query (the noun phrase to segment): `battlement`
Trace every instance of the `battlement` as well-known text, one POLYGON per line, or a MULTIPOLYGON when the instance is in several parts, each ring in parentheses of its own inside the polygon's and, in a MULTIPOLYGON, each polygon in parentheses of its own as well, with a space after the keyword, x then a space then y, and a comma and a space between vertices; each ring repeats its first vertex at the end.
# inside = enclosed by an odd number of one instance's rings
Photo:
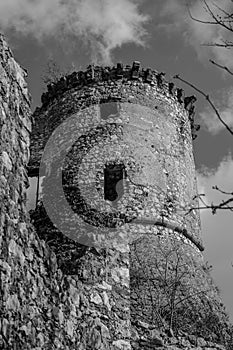
MULTIPOLYGON (((165 80, 165 72, 159 72, 150 68, 146 68, 141 67, 141 63, 138 61, 134 61, 132 66, 119 63, 115 66, 111 67, 105 67, 90 65, 87 67, 86 71, 73 72, 72 74, 62 77, 56 82, 47 85, 47 91, 41 95, 42 108, 45 108, 57 98, 69 90, 76 89, 81 89, 85 86, 92 86, 95 84, 99 84, 99 85, 116 81, 120 81, 125 84, 130 81, 134 82, 138 82, 156 87, 163 94, 168 96, 181 105, 187 110, 191 126, 193 139, 196 139, 196 131, 199 130, 200 126, 194 123, 194 103, 196 100, 196 96, 185 96, 183 89, 176 87, 172 81, 169 82, 165 80)), ((114 101, 120 101, 121 97, 117 94, 114 96, 108 96, 110 97, 103 102, 108 102, 108 100, 114 101)))

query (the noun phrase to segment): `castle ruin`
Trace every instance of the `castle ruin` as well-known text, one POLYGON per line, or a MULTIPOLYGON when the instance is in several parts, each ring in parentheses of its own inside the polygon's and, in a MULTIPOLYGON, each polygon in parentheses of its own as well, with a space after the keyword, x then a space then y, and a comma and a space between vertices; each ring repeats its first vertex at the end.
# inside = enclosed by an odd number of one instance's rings
POLYGON ((5 349, 27 350, 52 349, 106 350, 131 349, 225 349, 224 345, 230 336, 228 320, 216 288, 203 261, 199 211, 191 208, 198 207, 192 143, 197 127, 194 123, 193 97, 184 97, 181 89, 177 89, 172 82, 166 82, 163 74, 150 69, 143 69, 136 60, 132 66, 101 67, 89 66, 85 72, 75 72, 48 86, 48 91, 42 95, 42 105, 31 115, 30 98, 25 81, 26 74, 15 61, 2 35, 0 39, 1 61, 0 69, 1 81, 0 119, 1 125, 1 175, 0 179, 1 207, 0 219, 1 245, 1 305, 0 348, 5 349), (37 177, 36 208, 28 213, 26 206, 26 191, 31 177, 37 177))

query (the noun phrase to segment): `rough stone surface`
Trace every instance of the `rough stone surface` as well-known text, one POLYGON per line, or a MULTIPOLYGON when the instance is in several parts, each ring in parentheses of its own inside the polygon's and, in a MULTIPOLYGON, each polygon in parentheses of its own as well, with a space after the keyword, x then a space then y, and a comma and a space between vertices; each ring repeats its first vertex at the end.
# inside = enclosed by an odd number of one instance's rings
MULTIPOLYGON (((38 205, 36 212, 32 213, 32 224, 26 209, 26 190, 28 186, 28 177, 26 169, 29 158, 29 136, 31 129, 30 99, 25 81, 26 74, 15 61, 9 48, 1 35, 0 40, 0 124, 1 128, 0 171, 0 243, 1 249, 0 266, 1 278, 0 291, 1 297, 0 348, 4 350, 49 350, 53 349, 72 350, 162 349, 225 349, 215 343, 223 343, 224 337, 219 335, 227 331, 227 319, 222 309, 214 286, 202 268, 202 257, 198 247, 188 238, 176 230, 160 225, 151 230, 152 238, 143 244, 144 254, 141 245, 145 227, 135 231, 139 244, 136 253, 132 244, 125 241, 121 244, 117 243, 107 249, 86 247, 61 234, 48 219, 42 205, 38 205), (193 304, 202 302, 203 311, 197 314, 200 320, 199 331, 191 336, 192 332, 181 333, 180 327, 168 336, 162 329, 168 329, 166 314, 160 313, 160 319, 164 322, 163 327, 159 324, 158 319, 149 312, 156 298, 162 297, 163 286, 147 296, 150 286, 143 276, 147 276, 148 271, 143 270, 151 261, 155 265, 151 255, 151 244, 162 245, 164 253, 172 241, 181 243, 177 245, 186 258, 199 267, 194 272, 201 271, 192 277, 194 284, 189 286, 189 292, 196 292, 196 286, 202 281, 201 287, 206 291, 206 286, 212 290, 205 293, 205 298, 193 299, 193 304), (205 338, 198 335, 209 310, 218 329, 210 329, 206 318, 205 338), (145 261, 146 251, 150 251, 149 260, 145 261), (137 261, 137 253, 142 260, 137 261)), ((68 87, 61 82, 56 87, 51 96, 44 95, 42 108, 35 113, 29 174, 35 174, 45 143, 53 129, 67 116, 78 112, 80 97, 84 106, 92 104, 101 97, 117 98, 119 91, 125 96, 123 102, 138 100, 141 105, 152 109, 155 104, 154 95, 159 96, 161 112, 157 114, 161 121, 159 129, 163 132, 173 124, 175 134, 166 137, 181 138, 175 151, 177 157, 184 151, 193 176, 194 169, 191 150, 191 133, 187 114, 177 102, 180 94, 173 98, 159 91, 160 78, 157 76, 157 88, 153 86, 150 72, 144 73, 147 81, 139 82, 137 70, 131 72, 129 84, 125 83, 126 94, 121 79, 121 69, 117 73, 120 79, 119 90, 116 82, 106 81, 106 87, 97 82, 98 88, 93 85, 80 87, 79 82, 76 89, 72 82, 68 87), (162 121, 162 109, 167 117, 173 107, 184 122, 181 131, 177 131, 179 120, 177 115, 169 121, 162 121), (56 111, 60 111, 55 121, 56 111), (162 123, 169 123, 167 127, 162 123)), ((181 199, 188 200, 195 190, 195 184, 185 171, 184 166, 179 164, 180 171, 184 172, 179 183, 177 174, 174 178, 179 189, 188 182, 191 188, 180 192, 181 199)), ((200 242, 198 213, 187 222, 187 230, 191 232, 196 241, 200 242)), ((160 141, 164 151, 170 144, 161 136, 155 139, 158 149, 160 141)), ((167 218, 179 220, 179 216, 175 211, 166 212, 167 218)), ((166 189, 173 184, 172 179, 166 180, 161 175, 161 184, 165 183, 166 189)), ((188 269, 185 280, 182 285, 190 281, 192 269, 188 269)), ((176 162, 171 162, 164 167, 167 172, 176 162)), ((166 302, 166 298, 161 299, 161 303, 166 302)), ((185 323, 183 329, 189 331, 185 323)), ((178 321, 179 312, 175 312, 178 321)))

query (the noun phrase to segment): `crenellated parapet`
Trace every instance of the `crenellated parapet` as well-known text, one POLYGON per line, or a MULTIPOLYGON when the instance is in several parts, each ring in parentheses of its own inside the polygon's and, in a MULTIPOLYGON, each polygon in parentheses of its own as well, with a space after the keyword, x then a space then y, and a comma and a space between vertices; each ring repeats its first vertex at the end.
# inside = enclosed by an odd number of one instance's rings
POLYGON ((90 65, 87 67, 86 71, 73 72, 72 74, 62 77, 58 81, 54 83, 48 84, 46 92, 42 94, 41 101, 44 106, 49 104, 54 97, 56 97, 66 91, 74 88, 78 89, 88 85, 92 85, 94 83, 99 83, 113 81, 117 80, 120 81, 125 82, 130 80, 134 81, 138 81, 149 84, 153 86, 156 86, 162 90, 165 94, 169 92, 173 96, 181 103, 183 103, 180 93, 180 89, 173 87, 171 90, 171 83, 165 82, 165 73, 162 72, 160 73, 150 68, 145 69, 141 67, 140 62, 134 60, 132 66, 128 65, 123 66, 123 63, 117 63, 117 65, 113 67, 106 67, 90 65))
MULTIPOLYGON (((183 89, 176 87, 174 83, 166 81, 164 72, 159 72, 150 68, 145 68, 141 67, 141 63, 135 60, 132 65, 124 65, 121 63, 117 63, 117 65, 112 67, 106 67, 89 65, 85 71, 74 72, 66 76, 61 77, 58 81, 47 85, 47 91, 42 94, 41 98, 42 106, 45 107, 52 103, 57 98, 67 91, 74 89, 82 89, 89 86, 90 87, 96 84, 100 84, 118 81, 123 83, 123 84, 129 81, 145 84, 155 87, 163 94, 169 96, 183 106, 187 111, 189 116, 192 132, 193 139, 196 139, 196 131, 199 130, 200 126, 194 123, 194 103, 196 100, 195 96, 185 96, 183 89)), ((116 94, 106 97, 105 102, 112 101, 121 101, 121 96, 116 94)))

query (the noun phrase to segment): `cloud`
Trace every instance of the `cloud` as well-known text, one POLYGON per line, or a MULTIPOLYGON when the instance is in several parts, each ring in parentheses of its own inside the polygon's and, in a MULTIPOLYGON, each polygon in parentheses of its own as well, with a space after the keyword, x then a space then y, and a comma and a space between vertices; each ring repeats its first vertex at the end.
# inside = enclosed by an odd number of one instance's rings
MULTIPOLYGON (((232 32, 227 30, 220 26, 208 24, 204 24, 194 20, 190 17, 188 12, 187 3, 191 14, 195 18, 202 21, 211 21, 212 18, 206 9, 203 0, 166 0, 160 15, 166 19, 167 23, 162 26, 168 31, 173 31, 175 30, 181 32, 185 39, 186 43, 194 47, 200 60, 211 57, 217 60, 221 64, 226 65, 230 68, 233 68, 232 52, 230 50, 213 46, 210 47, 206 46, 202 47, 202 45, 216 43, 222 43, 222 39, 232 41, 232 32)), ((222 0, 220 6, 225 11, 232 14, 232 2, 229 0, 222 0)), ((223 15, 223 13, 215 6, 213 1, 207 0, 207 4, 209 4, 212 11, 216 14, 223 15)))
POLYGON ((144 26, 148 20, 148 16, 144 15, 140 13, 138 0, 38 0, 0 0, 0 20, 2 31, 13 30, 20 34, 31 35, 37 39, 42 40, 47 37, 52 37, 59 38, 60 35, 71 35, 85 42, 90 48, 94 60, 100 59, 105 63, 110 63, 112 50, 126 43, 134 43, 138 45, 144 45, 146 33, 144 26))
MULTIPOLYGON (((205 258, 214 267, 213 274, 216 283, 220 288, 223 300, 228 310, 231 314, 231 321, 233 321, 232 290, 233 292, 233 277, 232 279, 233 270, 231 264, 233 261, 233 255, 232 250, 233 240, 232 227, 233 213, 229 210, 220 210, 214 215, 207 209, 200 211, 201 215, 202 235, 205 248, 204 254, 205 258)), ((216 171, 211 171, 207 170, 198 174, 198 187, 199 193, 205 193, 205 200, 208 204, 212 203, 220 203, 222 199, 226 199, 231 197, 221 195, 218 191, 211 188, 216 185, 221 189, 227 191, 233 191, 233 185, 232 181, 233 175, 233 160, 231 154, 220 163, 220 165, 216 171)))
MULTIPOLYGON (((233 87, 231 88, 225 89, 221 91, 221 93, 220 97, 215 100, 214 102, 220 114, 221 118, 225 121, 228 126, 233 128, 233 87)), ((208 107, 202 112, 198 114, 200 115, 202 122, 203 126, 211 133, 215 135, 226 128, 225 127, 219 120, 217 116, 213 110, 209 107, 208 107)))
POLYGON ((233 160, 231 154, 230 154, 224 158, 215 171, 206 168, 202 169, 202 171, 198 173, 198 189, 199 193, 206 193, 206 199, 209 204, 212 202, 216 203, 221 201, 223 199, 223 195, 218 191, 211 188, 216 185, 221 189, 227 192, 233 192, 233 185, 232 181, 233 175, 233 160))
MULTIPOLYGON (((217 25, 205 24, 192 20, 189 15, 186 0, 166 0, 160 15, 164 18, 163 29, 172 33, 175 31, 182 34, 187 44, 194 47, 200 60, 204 60, 207 61, 210 57, 219 63, 233 70, 233 61, 232 50, 216 47, 201 46, 202 44, 215 43, 221 43, 223 38, 226 40, 233 41, 233 33, 217 25)), ((226 123, 228 126, 233 128, 233 87, 215 93, 217 97, 213 101, 219 112, 221 117, 226 123)), ((213 109, 208 106, 200 114, 202 123, 205 128, 214 135, 215 135, 226 128, 219 120, 213 109)), ((203 0, 190 0, 188 1, 190 12, 193 17, 202 21, 211 21, 213 20, 211 16, 205 9, 203 0)), ((233 6, 231 0, 222 0, 220 5, 222 9, 229 13, 232 13, 233 6)), ((220 13, 211 0, 207 0, 207 4, 212 4, 210 8, 216 13, 220 13)))

